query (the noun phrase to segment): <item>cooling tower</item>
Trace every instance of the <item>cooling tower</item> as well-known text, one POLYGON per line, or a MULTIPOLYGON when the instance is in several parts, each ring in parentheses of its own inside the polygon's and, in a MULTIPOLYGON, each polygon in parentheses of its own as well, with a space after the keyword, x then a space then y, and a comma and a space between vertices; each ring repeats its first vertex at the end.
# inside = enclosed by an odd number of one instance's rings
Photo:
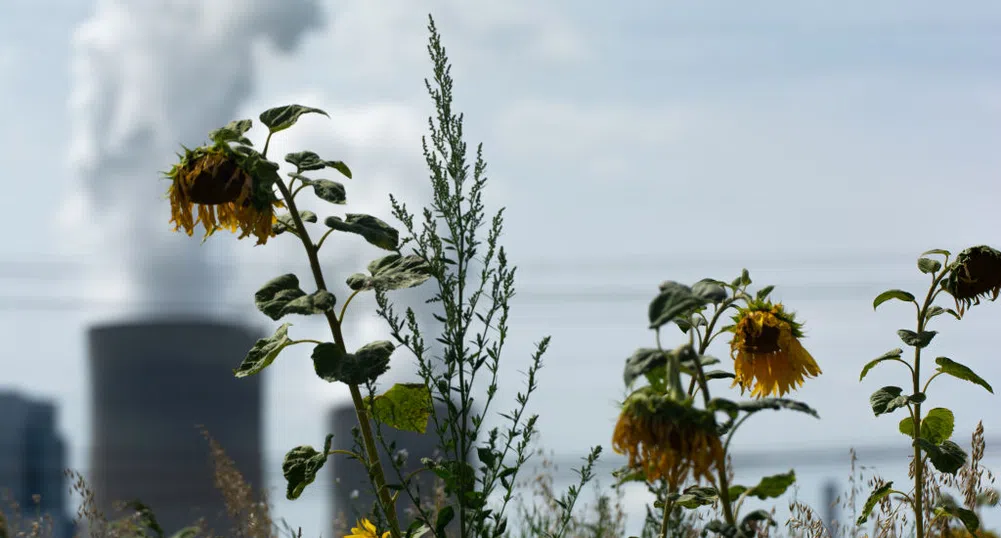
POLYGON ((112 501, 138 499, 152 508, 167 536, 203 517, 211 528, 224 535, 229 529, 221 494, 214 486, 209 447, 196 425, 202 425, 218 441, 256 492, 262 485, 262 376, 238 379, 231 373, 260 336, 256 331, 238 325, 196 320, 180 320, 103 325, 91 328, 88 333, 93 426, 90 481, 99 506, 110 517, 112 501))
MULTIPOLYGON (((325 470, 332 483, 334 532, 333 537, 353 526, 359 517, 371 517, 371 508, 375 500, 365 468, 360 462, 341 455, 334 455, 329 458, 325 470), (347 529, 338 527, 338 523, 347 525, 347 529)), ((405 449, 408 454, 403 468, 405 476, 421 468, 421 458, 440 457, 437 451, 438 439, 431 420, 425 434, 396 430, 387 426, 382 426, 383 435, 387 443, 395 441, 397 450, 405 449)), ((350 401, 332 409, 330 416, 330 433, 334 434, 332 449, 351 450, 355 449, 352 431, 358 424, 356 412, 350 401)), ((414 519, 407 512, 414 507, 406 493, 401 492, 397 504, 398 517, 404 528, 414 519)), ((429 472, 424 472, 419 475, 421 499, 432 500, 436 476, 429 472)), ((397 484, 401 482, 390 466, 388 457, 381 449, 383 465, 389 482, 397 484)), ((436 402, 435 407, 439 416, 445 416, 447 412, 444 405, 436 402)))

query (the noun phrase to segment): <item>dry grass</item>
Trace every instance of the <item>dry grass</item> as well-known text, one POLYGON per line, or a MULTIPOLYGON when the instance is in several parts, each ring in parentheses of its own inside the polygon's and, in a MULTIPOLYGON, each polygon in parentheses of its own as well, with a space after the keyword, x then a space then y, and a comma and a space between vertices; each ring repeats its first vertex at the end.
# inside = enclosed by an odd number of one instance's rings
MULTIPOLYGON (((858 508, 872 489, 884 483, 883 479, 859 463, 853 450, 850 455, 849 491, 834 500, 852 519, 845 524, 834 522, 828 527, 814 509, 793 498, 789 503, 790 519, 782 526, 760 525, 756 538, 788 537, 796 538, 901 538, 913 536, 913 514, 906 502, 887 498, 874 509, 869 527, 858 527, 853 524, 858 508)), ((214 467, 214 485, 220 492, 231 527, 223 534, 212 532, 201 519, 185 530, 184 538, 228 536, 235 538, 302 538, 302 529, 294 529, 283 520, 276 524, 266 494, 249 485, 221 446, 203 429, 214 467)), ((982 464, 985 451, 984 430, 981 422, 972 435, 969 462, 954 476, 933 471, 928 473, 924 491, 932 498, 940 498, 980 514, 985 507, 997 506, 999 499, 995 475, 982 464)), ((554 488, 554 477, 560 470, 539 450, 541 464, 530 477, 519 484, 521 493, 514 500, 515 517, 522 524, 507 532, 507 538, 526 538, 546 535, 557 530, 560 524, 559 494, 554 488)), ((115 507, 129 514, 110 521, 98 507, 95 495, 79 472, 67 471, 71 490, 81 501, 76 514, 77 538, 155 538, 159 535, 152 520, 141 505, 117 503, 115 507)), ((621 489, 611 495, 596 484, 596 500, 577 509, 566 526, 566 538, 625 538, 626 517, 621 489)), ((49 514, 40 514, 38 495, 33 498, 36 508, 27 513, 5 493, 0 499, 0 538, 52 538, 55 523, 49 514)), ((706 522, 719 517, 718 506, 695 512, 686 511, 673 521, 670 538, 698 538, 706 522)), ((936 516, 930 502, 924 516, 930 538, 973 538, 954 520, 936 516)), ((433 519, 446 502, 443 482, 439 481, 421 500, 421 508, 433 519)), ((335 536, 345 536, 354 524, 341 513, 334 522, 335 536)), ((659 522, 649 521, 641 535, 650 538, 659 533, 659 522)), ((997 534, 982 529, 975 534, 976 538, 998 538, 997 534)), ((163 537, 170 537, 183 529, 163 529, 163 537)))

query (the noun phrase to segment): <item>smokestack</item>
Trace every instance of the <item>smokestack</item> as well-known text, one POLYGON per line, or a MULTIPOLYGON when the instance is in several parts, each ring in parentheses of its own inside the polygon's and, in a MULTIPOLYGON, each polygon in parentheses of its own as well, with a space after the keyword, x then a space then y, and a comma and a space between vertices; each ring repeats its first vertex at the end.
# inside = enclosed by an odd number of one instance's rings
POLYGON ((255 490, 262 488, 262 375, 239 380, 231 373, 261 335, 245 327, 196 319, 107 325, 91 328, 88 334, 92 395, 92 425, 91 481, 99 508, 111 515, 113 502, 137 499, 150 506, 169 535, 203 517, 218 534, 229 529, 221 494, 214 486, 209 446, 195 425, 203 425, 221 446, 255 490))
POLYGON ((91 292, 119 303, 113 314, 131 317, 149 314, 211 312, 219 302, 225 281, 212 275, 198 240, 170 232, 165 197, 167 181, 157 181, 158 171, 168 170, 182 143, 192 148, 206 141, 208 132, 231 121, 253 91, 254 70, 253 45, 265 38, 282 52, 292 51, 308 31, 319 27, 323 20, 316 0, 100 0, 93 15, 78 28, 73 39, 73 91, 70 102, 72 123, 71 162, 81 181, 65 203, 62 221, 71 240, 84 242, 86 252, 102 263, 92 276, 91 292))

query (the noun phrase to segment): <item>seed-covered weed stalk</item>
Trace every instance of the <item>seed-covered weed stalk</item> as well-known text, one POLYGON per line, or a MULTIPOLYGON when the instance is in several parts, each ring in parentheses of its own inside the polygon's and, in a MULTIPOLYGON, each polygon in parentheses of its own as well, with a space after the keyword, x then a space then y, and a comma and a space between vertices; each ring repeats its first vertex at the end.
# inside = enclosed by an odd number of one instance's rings
MULTIPOLYGON (((409 211, 405 203, 391 196, 394 217, 404 224, 407 234, 400 244, 411 244, 412 254, 426 266, 435 290, 428 303, 435 309, 434 318, 443 325, 441 335, 430 345, 412 307, 400 315, 383 290, 376 290, 379 314, 386 320, 396 341, 415 355, 423 389, 431 393, 436 404, 430 420, 440 440, 442 457, 439 461, 426 460, 427 470, 443 480, 454 505, 432 513, 422 511, 418 520, 428 526, 435 536, 443 538, 446 526, 455 518, 459 536, 493 538, 506 534, 508 522, 507 509, 514 495, 519 471, 531 455, 530 446, 536 431, 537 415, 527 415, 527 403, 537 388, 537 377, 550 337, 543 338, 532 354, 524 390, 517 393, 513 408, 500 414, 502 425, 488 429, 487 418, 493 410, 502 355, 508 338, 510 303, 515 293, 515 267, 511 265, 499 241, 503 228, 503 208, 489 217, 483 199, 487 179, 481 144, 472 163, 463 134, 463 115, 453 109, 453 84, 449 61, 432 17, 429 21, 430 40, 427 49, 433 65, 433 75, 425 84, 436 110, 428 122, 430 134, 422 139, 424 156, 430 175, 432 200, 419 217, 409 211), (475 452, 476 465, 469 463, 475 452)), ((580 488, 592 478, 591 469, 601 450, 595 447, 578 473, 581 480, 559 500, 561 523, 544 535, 558 537, 566 532, 580 488)), ((404 492, 419 507, 419 494, 409 485, 413 477, 400 476, 404 492)))
POLYGON ((912 304, 917 312, 915 329, 901 329, 897 333, 904 344, 914 349, 908 359, 900 347, 889 351, 867 363, 861 371, 860 381, 877 365, 895 362, 904 365, 907 382, 904 387, 886 385, 871 395, 870 404, 876 417, 904 409, 906 416, 898 423, 898 431, 912 439, 913 453, 910 470, 913 482, 908 491, 894 489, 892 482, 882 483, 872 491, 856 523, 863 525, 878 503, 886 507, 892 498, 901 502, 893 510, 908 507, 914 522, 916 537, 921 538, 931 535, 929 525, 937 518, 957 518, 971 534, 979 529, 979 520, 972 506, 964 507, 940 495, 929 475, 928 462, 939 472, 954 475, 963 468, 967 460, 967 453, 951 439, 954 428, 954 413, 946 407, 923 408, 932 382, 944 374, 978 385, 992 393, 991 385, 968 367, 945 356, 935 357, 936 370, 928 377, 923 376, 922 364, 927 365, 928 359, 922 353, 932 342, 938 331, 928 329, 937 316, 948 314, 960 321, 968 309, 986 298, 993 302, 1001 291, 1001 252, 987 246, 976 246, 964 250, 950 263, 951 253, 938 249, 923 253, 917 262, 918 269, 930 278, 929 288, 920 299, 908 291, 893 288, 880 294, 873 301, 874 310, 887 301, 895 300, 912 304), (934 304, 942 293, 952 296, 955 309, 934 304), (925 256, 942 257, 942 261, 925 256))
POLYGON ((621 483, 633 481, 643 482, 656 499, 649 518, 660 522, 659 537, 679 535, 673 528, 681 519, 676 511, 718 504, 724 518, 709 522, 704 528, 730 538, 757 535, 774 523, 769 512, 757 509, 741 517, 741 507, 749 497, 765 499, 781 496, 795 480, 794 471, 765 478, 753 488, 734 484, 727 464, 729 447, 734 435, 750 416, 764 409, 786 409, 817 415, 807 404, 780 397, 802 385, 805 378, 820 375, 820 368, 801 344, 802 327, 782 305, 770 302, 771 285, 751 295, 748 290, 751 280, 747 270, 730 283, 705 278, 690 287, 673 281, 664 282, 649 307, 649 328, 655 331, 656 348, 640 348, 625 362, 624 381, 628 392, 613 434, 613 449, 628 456, 628 465, 616 473, 621 483), (725 333, 731 334, 730 348, 735 371, 705 370, 720 361, 706 354, 713 340, 725 333), (710 395, 710 381, 732 378, 732 386, 751 393, 751 401, 737 402, 710 395), (669 351, 662 346, 662 329, 672 323, 680 329, 687 342, 669 351), (723 316, 735 309, 731 325, 722 326, 723 316), (647 384, 633 389, 634 382, 644 378, 647 384))

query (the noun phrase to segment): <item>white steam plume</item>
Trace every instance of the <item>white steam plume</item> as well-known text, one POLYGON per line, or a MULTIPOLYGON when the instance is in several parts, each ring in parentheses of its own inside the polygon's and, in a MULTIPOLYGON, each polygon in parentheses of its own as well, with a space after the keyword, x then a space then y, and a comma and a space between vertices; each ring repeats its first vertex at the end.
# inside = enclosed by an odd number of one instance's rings
POLYGON ((170 231, 165 196, 167 182, 158 178, 173 163, 182 143, 191 148, 206 141, 208 131, 232 120, 253 91, 253 46, 263 39, 284 53, 295 49, 306 32, 318 28, 323 21, 316 0, 100 0, 92 16, 79 27, 73 40, 73 93, 71 99, 72 136, 71 159, 78 182, 61 211, 62 234, 91 258, 98 271, 88 291, 114 303, 114 316, 144 316, 183 313, 210 313, 225 284, 225 274, 211 273, 200 240, 170 231))

